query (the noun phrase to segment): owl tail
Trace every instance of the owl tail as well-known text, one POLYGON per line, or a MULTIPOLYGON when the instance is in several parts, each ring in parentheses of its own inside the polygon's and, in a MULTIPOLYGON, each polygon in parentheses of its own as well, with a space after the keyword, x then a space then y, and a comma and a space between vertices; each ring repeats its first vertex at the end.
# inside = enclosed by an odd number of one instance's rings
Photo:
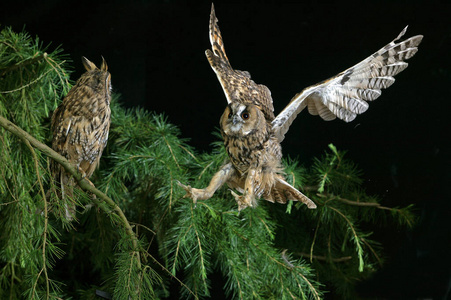
POLYGON ((275 184, 271 190, 269 194, 264 196, 265 200, 272 202, 285 203, 289 200, 299 201, 305 204, 310 209, 314 209, 318 206, 310 199, 288 183, 282 178, 276 175, 275 180, 275 184))
MULTIPOLYGON (((57 196, 57 201, 59 201, 59 205, 53 205, 54 209, 56 215, 62 215, 61 209, 64 209, 64 218, 70 223, 74 218, 76 211, 74 200, 74 188, 75 184, 73 179, 64 172, 64 170, 58 170, 57 168, 56 172, 58 172, 54 178, 56 178, 56 184, 60 189, 56 192, 57 196)), ((51 201, 51 194, 49 189, 46 195, 47 201, 51 201)))
POLYGON ((66 221, 71 222, 74 218, 76 211, 76 209, 74 201, 74 192, 73 194, 74 188, 74 180, 72 177, 68 178, 68 175, 63 172, 62 171, 61 179, 61 199, 64 203, 65 215, 66 221), (64 180, 62 177, 65 177, 64 180))

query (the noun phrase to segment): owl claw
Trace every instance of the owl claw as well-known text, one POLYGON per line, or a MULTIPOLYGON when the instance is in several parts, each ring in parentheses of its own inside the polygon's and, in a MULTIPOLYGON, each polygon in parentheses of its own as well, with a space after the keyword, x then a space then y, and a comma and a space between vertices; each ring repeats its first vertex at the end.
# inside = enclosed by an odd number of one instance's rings
POLYGON ((190 198, 194 200, 195 202, 196 200, 197 199, 193 199, 194 194, 193 196, 192 191, 192 187, 188 185, 188 186, 181 183, 182 182, 177 181, 176 183, 186 191, 186 194, 181 198, 190 198))
POLYGON ((182 197, 184 198, 188 198, 192 199, 195 206, 196 208, 197 204, 197 199, 199 199, 199 193, 198 193, 200 190, 192 188, 190 185, 185 185, 177 181, 177 184, 181 187, 186 191, 186 194, 182 197))
POLYGON ((231 194, 233 195, 235 199, 238 204, 238 211, 240 211, 248 207, 252 207, 252 201, 250 200, 248 195, 240 195, 236 193, 232 190, 230 190, 231 194))
MULTIPOLYGON (((78 171, 82 176, 81 179, 86 179, 87 175, 83 169, 78 166, 77 165, 78 171)), ((92 182, 91 185, 93 185, 92 182)))

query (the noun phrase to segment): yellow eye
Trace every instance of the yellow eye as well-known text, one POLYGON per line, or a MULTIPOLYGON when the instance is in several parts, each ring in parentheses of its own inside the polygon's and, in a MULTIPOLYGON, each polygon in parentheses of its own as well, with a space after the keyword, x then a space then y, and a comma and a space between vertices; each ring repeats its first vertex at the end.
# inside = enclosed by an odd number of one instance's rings
POLYGON ((249 118, 249 114, 247 112, 243 112, 241 116, 243 118, 241 119, 247 120, 249 118))

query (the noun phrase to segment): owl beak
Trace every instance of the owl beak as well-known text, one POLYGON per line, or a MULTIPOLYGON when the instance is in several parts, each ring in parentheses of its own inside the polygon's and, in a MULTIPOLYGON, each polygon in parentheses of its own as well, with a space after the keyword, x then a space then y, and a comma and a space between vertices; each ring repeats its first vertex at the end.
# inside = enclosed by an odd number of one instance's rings
POLYGON ((234 115, 236 116, 233 116, 232 120, 232 124, 235 125, 236 125, 241 122, 241 120, 238 116, 234 115))

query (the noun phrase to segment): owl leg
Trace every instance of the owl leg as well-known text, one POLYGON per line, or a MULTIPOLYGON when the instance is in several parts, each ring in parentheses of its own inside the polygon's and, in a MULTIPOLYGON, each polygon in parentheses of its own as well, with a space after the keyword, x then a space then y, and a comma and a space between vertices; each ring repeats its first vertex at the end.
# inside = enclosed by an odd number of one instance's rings
POLYGON ((243 195, 239 195, 231 190, 231 192, 238 204, 238 210, 240 211, 248 207, 254 207, 257 205, 255 197, 255 188, 259 188, 258 183, 258 179, 257 181, 258 174, 262 174, 256 168, 252 168, 248 170, 247 175, 245 182, 244 190, 243 195))
POLYGON ((179 182, 176 183, 183 188, 186 192, 184 198, 192 198, 195 204, 197 200, 206 200, 212 197, 216 190, 220 188, 235 172, 235 171, 231 163, 228 163, 221 168, 212 178, 209 184, 206 188, 202 189, 191 188, 193 187, 184 185, 179 182))
POLYGON ((310 199, 287 182, 281 178, 280 177, 276 177, 276 184, 274 188, 282 192, 288 196, 286 197, 290 200, 299 201, 305 204, 308 208, 313 209, 317 207, 315 203, 310 199))

